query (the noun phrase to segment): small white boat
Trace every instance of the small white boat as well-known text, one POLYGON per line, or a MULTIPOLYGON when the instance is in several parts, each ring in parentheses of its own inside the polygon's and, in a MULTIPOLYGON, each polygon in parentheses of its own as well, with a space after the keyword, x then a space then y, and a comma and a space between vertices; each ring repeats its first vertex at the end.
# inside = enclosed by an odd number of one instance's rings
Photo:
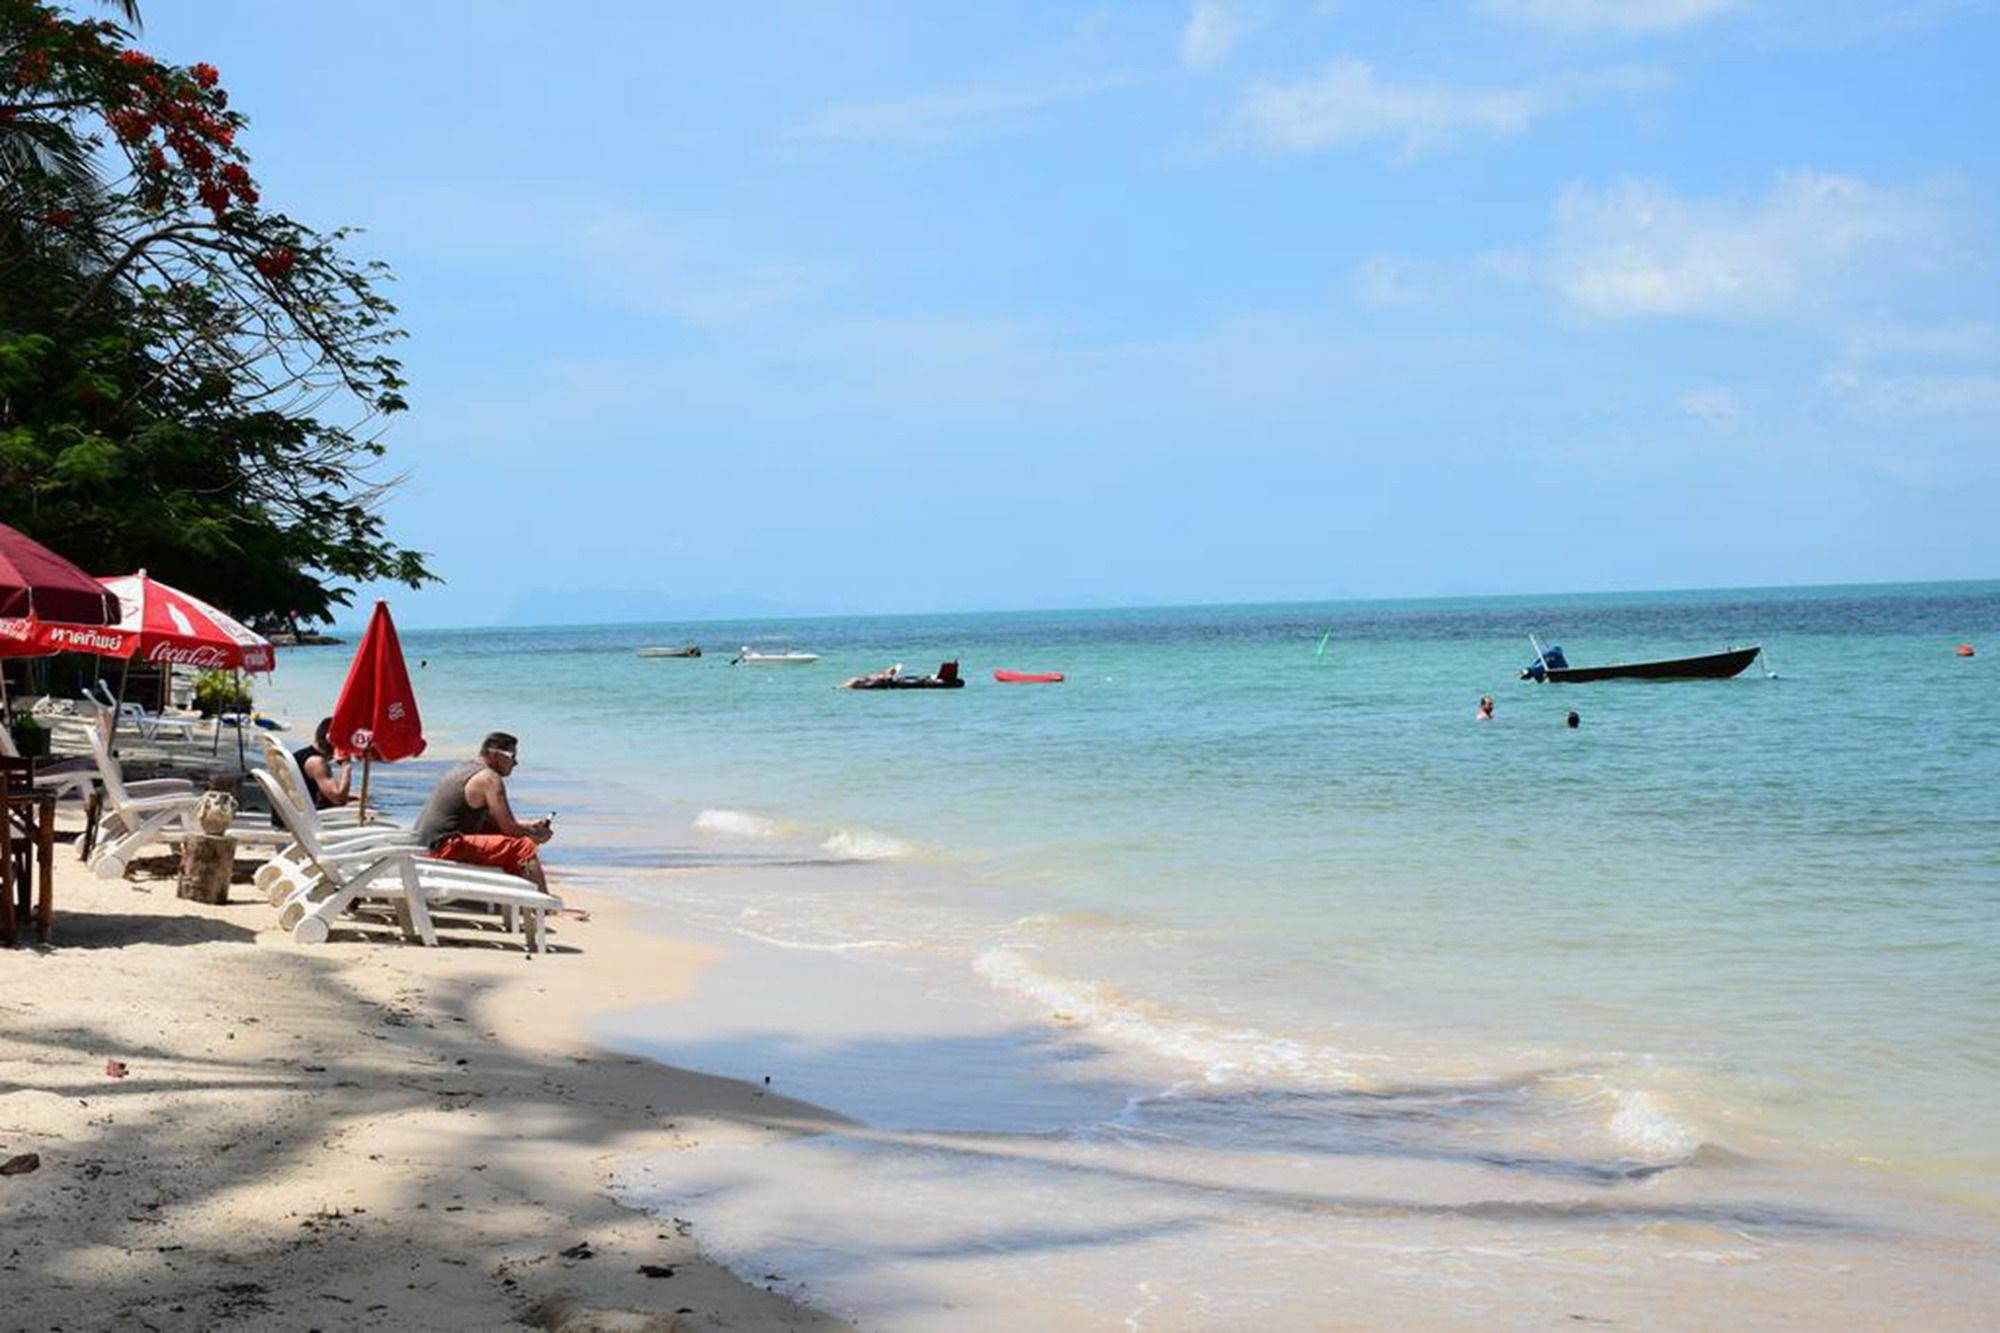
POLYGON ((764 665, 801 665, 817 662, 820 658, 815 654, 792 651, 773 653, 760 652, 744 646, 731 664, 764 665))

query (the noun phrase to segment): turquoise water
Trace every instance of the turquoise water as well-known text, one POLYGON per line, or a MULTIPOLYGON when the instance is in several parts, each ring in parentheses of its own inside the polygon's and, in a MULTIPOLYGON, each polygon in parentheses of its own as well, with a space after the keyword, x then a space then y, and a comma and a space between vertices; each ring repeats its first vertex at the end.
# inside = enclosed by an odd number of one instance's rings
MULTIPOLYGON (((439 750, 455 753, 495 725, 524 737, 516 805, 559 808, 554 870, 627 880, 690 924, 798 947, 909 960, 956 996, 1037 1014, 1122 1052, 1126 1122, 1191 1141, 1452 1146, 1633 1178, 1696 1160, 1704 1147, 1767 1158, 1864 1164, 1924 1191, 1990 1203, 2000 1197, 2000 1165, 1987 1110, 2000 1086, 2000 716, 1989 657, 1953 656, 1966 639, 2000 655, 2000 583, 405 633, 423 711, 439 750), (1516 681, 1533 630, 1580 665, 1764 644, 1768 656, 1734 681, 1543 686, 1516 681), (1356 1121, 1351 1094, 1444 1079, 1499 1090, 1389 1126, 1356 1121), (923 671, 956 655, 971 684, 955 692, 852 693, 832 684, 898 660, 923 671), (649 868, 738 863, 761 872, 650 886, 649 868), (820 653, 805 667, 729 666, 742 645, 820 653), (993 667, 1066 672, 1061 686, 995 685, 993 667), (701 660, 640 659, 640 645, 702 643, 701 660), (1494 721, 1472 718, 1484 693, 1497 697, 1494 721)), ((288 652, 277 692, 302 719, 337 688, 346 649, 288 652)), ((832 1068, 794 1090, 861 1094, 832 1068)))

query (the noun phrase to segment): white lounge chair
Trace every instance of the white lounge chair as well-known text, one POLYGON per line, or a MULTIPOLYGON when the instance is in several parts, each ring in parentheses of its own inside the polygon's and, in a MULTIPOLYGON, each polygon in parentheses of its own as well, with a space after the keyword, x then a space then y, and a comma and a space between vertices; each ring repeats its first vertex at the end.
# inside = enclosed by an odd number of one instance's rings
MULTIPOLYGON (((100 728, 90 728, 88 734, 103 791, 98 838, 88 863, 100 878, 121 878, 135 854, 152 843, 171 843, 202 832, 195 816, 203 793, 187 783, 184 790, 165 791, 155 786, 143 793, 124 783, 120 766, 110 753, 100 728)), ((237 818, 226 831, 242 845, 282 848, 291 839, 283 832, 252 816, 237 818)))
MULTIPOLYGON (((316 809, 303 798, 304 778, 294 770, 297 786, 284 774, 285 765, 275 765, 256 772, 261 786, 265 777, 276 783, 289 803, 293 822, 288 829, 309 828, 314 842, 325 850, 343 852, 366 848, 404 848, 419 856, 426 875, 433 879, 462 881, 477 886, 499 885, 517 891, 527 882, 494 869, 432 858, 411 830, 389 821, 330 827, 325 817, 338 812, 316 809)), ((312 892, 324 879, 304 843, 296 839, 259 868, 256 883, 282 911, 294 901, 314 901, 325 895, 312 892)), ((508 930, 514 929, 516 904, 501 901, 508 930)), ((276 751, 271 757, 291 761, 289 752, 276 751)))
MULTIPOLYGON (((416 845, 411 834, 394 821, 372 811, 367 825, 360 824, 356 807, 320 810, 311 802, 307 780, 293 754, 274 737, 264 736, 266 768, 298 810, 309 812, 322 842, 345 844, 357 835, 366 833, 377 842, 416 845)), ((255 885, 274 906, 281 906, 291 894, 309 886, 316 876, 310 860, 295 842, 273 856, 256 871, 255 885)))
POLYGON ((323 842, 309 810, 301 810, 267 769, 252 773, 315 873, 310 887, 289 897, 280 912, 279 924, 301 943, 325 942, 333 922, 360 898, 385 898, 396 904, 405 926, 430 947, 440 943, 431 916, 432 910, 462 901, 501 906, 510 931, 519 916, 529 952, 545 949, 547 912, 561 908, 561 900, 516 877, 499 872, 438 861, 410 842, 388 843, 364 839, 345 844, 323 842))
POLYGON ((103 679, 97 682, 98 700, 115 711, 120 724, 130 724, 143 740, 154 741, 162 740, 162 732, 173 731, 179 738, 192 742, 195 738, 195 720, 149 712, 137 703, 120 701, 103 679))
MULTIPOLYGON (((77 758, 37 759, 33 784, 36 789, 54 791, 59 800, 86 797, 98 779, 95 766, 87 760, 77 758)), ((8 727, 0 726, 0 758, 21 758, 8 727)))
MULTIPOLYGON (((322 828, 337 828, 361 823, 361 812, 357 804, 321 809, 311 800, 309 783, 296 756, 277 736, 266 732, 257 737, 265 750, 266 766, 283 785, 295 804, 314 809, 322 828)), ((378 806, 369 811, 368 824, 395 827, 399 822, 384 815, 378 806)))
MULTIPOLYGON (((69 757, 36 762, 35 787, 54 792, 59 800, 87 799, 100 782, 99 765, 91 758, 69 757)), ((113 718, 107 709, 91 701, 61 700, 66 712, 42 712, 37 704, 37 716, 48 726, 60 721, 106 739, 106 748, 113 718)), ((185 779, 157 778, 123 783, 126 794, 135 798, 195 792, 195 784, 185 779)), ((17 758, 11 738, 0 728, 0 754, 17 758)), ((80 857, 88 854, 94 845, 94 827, 77 844, 80 857)))

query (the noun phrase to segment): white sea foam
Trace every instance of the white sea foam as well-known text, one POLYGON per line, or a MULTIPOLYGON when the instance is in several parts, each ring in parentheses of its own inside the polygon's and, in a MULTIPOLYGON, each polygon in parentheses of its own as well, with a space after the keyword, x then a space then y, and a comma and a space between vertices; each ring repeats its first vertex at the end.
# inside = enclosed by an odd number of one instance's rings
POLYGON ((897 859, 908 856, 913 849, 909 844, 884 834, 864 829, 853 830, 839 829, 823 841, 820 848, 829 855, 840 859, 868 861, 897 859))
POLYGON ((776 830, 773 821, 761 816, 740 811, 712 809, 701 811, 692 822, 696 830, 749 839, 769 839, 775 836, 776 830))
POLYGON ((1251 1028, 1230 1028, 1172 1014, 1153 1004, 1127 996, 1107 984, 1052 977, 1015 949, 994 948, 976 958, 975 969, 994 987, 1029 998, 1066 1024, 1085 1027, 1110 1040, 1196 1066, 1209 1084, 1227 1084, 1247 1080, 1325 1081, 1346 1079, 1350 1072, 1337 1052, 1251 1028))
POLYGON ((1612 1092, 1616 1108, 1607 1124, 1610 1134, 1622 1148, 1648 1160, 1667 1161, 1684 1158, 1693 1153, 1701 1144, 1701 1137, 1694 1127, 1675 1117, 1653 1094, 1643 1091, 1612 1092))
POLYGON ((784 950, 835 954, 924 950, 926 946, 892 938, 877 938, 853 940, 813 941, 790 936, 780 936, 738 927, 735 933, 760 944, 784 950))

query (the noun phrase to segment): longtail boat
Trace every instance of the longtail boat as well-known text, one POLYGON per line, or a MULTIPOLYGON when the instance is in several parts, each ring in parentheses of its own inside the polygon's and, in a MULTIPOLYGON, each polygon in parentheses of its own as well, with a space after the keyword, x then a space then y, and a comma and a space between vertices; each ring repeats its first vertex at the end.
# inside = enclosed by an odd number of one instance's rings
POLYGON ((1693 657, 1581 667, 1569 666, 1559 646, 1537 651, 1537 660, 1520 670, 1520 679, 1564 683, 1579 683, 1618 678, 1656 679, 1727 679, 1742 673, 1761 652, 1760 646, 1754 645, 1693 657))

